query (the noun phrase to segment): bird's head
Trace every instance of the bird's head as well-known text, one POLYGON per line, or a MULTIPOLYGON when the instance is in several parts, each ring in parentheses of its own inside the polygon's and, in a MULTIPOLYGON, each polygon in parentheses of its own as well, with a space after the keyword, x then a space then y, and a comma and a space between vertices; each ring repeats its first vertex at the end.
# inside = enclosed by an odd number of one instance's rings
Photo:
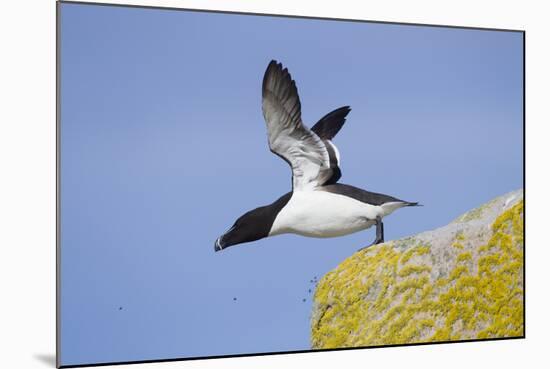
POLYGON ((230 229, 215 240, 214 250, 217 252, 234 245, 254 241, 268 236, 271 225, 266 207, 261 207, 250 211, 238 218, 230 229))

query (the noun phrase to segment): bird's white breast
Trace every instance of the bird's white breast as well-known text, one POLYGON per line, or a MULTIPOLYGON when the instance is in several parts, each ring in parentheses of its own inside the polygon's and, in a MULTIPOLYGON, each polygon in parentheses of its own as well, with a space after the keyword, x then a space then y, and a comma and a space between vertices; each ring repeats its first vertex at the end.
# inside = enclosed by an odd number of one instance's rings
POLYGON ((270 236, 285 233, 293 233, 311 237, 336 237, 366 229, 375 224, 376 217, 385 215, 383 209, 379 206, 375 206, 364 203, 346 196, 323 191, 295 191, 289 201, 276 217, 269 234, 270 236))

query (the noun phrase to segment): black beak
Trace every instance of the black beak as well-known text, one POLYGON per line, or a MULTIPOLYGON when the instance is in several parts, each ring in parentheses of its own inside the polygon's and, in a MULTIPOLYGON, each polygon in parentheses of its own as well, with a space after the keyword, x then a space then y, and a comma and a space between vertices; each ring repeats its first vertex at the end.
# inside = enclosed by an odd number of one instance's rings
POLYGON ((223 236, 220 236, 220 237, 216 239, 214 246, 214 251, 217 252, 223 250, 224 246, 223 239, 222 241, 223 236))

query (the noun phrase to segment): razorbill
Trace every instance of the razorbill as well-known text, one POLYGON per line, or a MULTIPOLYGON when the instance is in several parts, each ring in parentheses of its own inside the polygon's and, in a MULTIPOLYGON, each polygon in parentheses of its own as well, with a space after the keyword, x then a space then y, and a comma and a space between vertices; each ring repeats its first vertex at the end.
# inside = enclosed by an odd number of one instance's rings
POLYGON ((256 208, 246 213, 236 220, 232 227, 215 241, 215 251, 219 251, 231 246, 285 233, 321 238, 341 236, 364 230, 376 224, 376 238, 371 245, 384 242, 383 218, 399 208, 407 206, 415 206, 419 203, 404 201, 388 195, 371 192, 338 182, 341 176, 339 151, 331 141, 342 127, 350 110, 349 106, 340 107, 321 118, 310 130, 301 121, 301 106, 295 82, 282 64, 272 60, 267 67, 263 80, 262 91, 262 109, 267 128, 269 149, 288 163, 292 171, 292 191, 287 193, 269 205, 256 208))

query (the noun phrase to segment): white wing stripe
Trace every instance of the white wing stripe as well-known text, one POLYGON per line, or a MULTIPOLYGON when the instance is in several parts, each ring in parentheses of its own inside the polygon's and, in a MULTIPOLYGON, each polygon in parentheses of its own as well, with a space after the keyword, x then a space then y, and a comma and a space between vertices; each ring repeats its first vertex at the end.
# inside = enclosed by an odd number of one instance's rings
POLYGON ((336 163, 338 167, 340 164, 340 155, 339 151, 335 145, 329 140, 324 141, 327 142, 331 147, 334 151, 336 158, 336 163))

